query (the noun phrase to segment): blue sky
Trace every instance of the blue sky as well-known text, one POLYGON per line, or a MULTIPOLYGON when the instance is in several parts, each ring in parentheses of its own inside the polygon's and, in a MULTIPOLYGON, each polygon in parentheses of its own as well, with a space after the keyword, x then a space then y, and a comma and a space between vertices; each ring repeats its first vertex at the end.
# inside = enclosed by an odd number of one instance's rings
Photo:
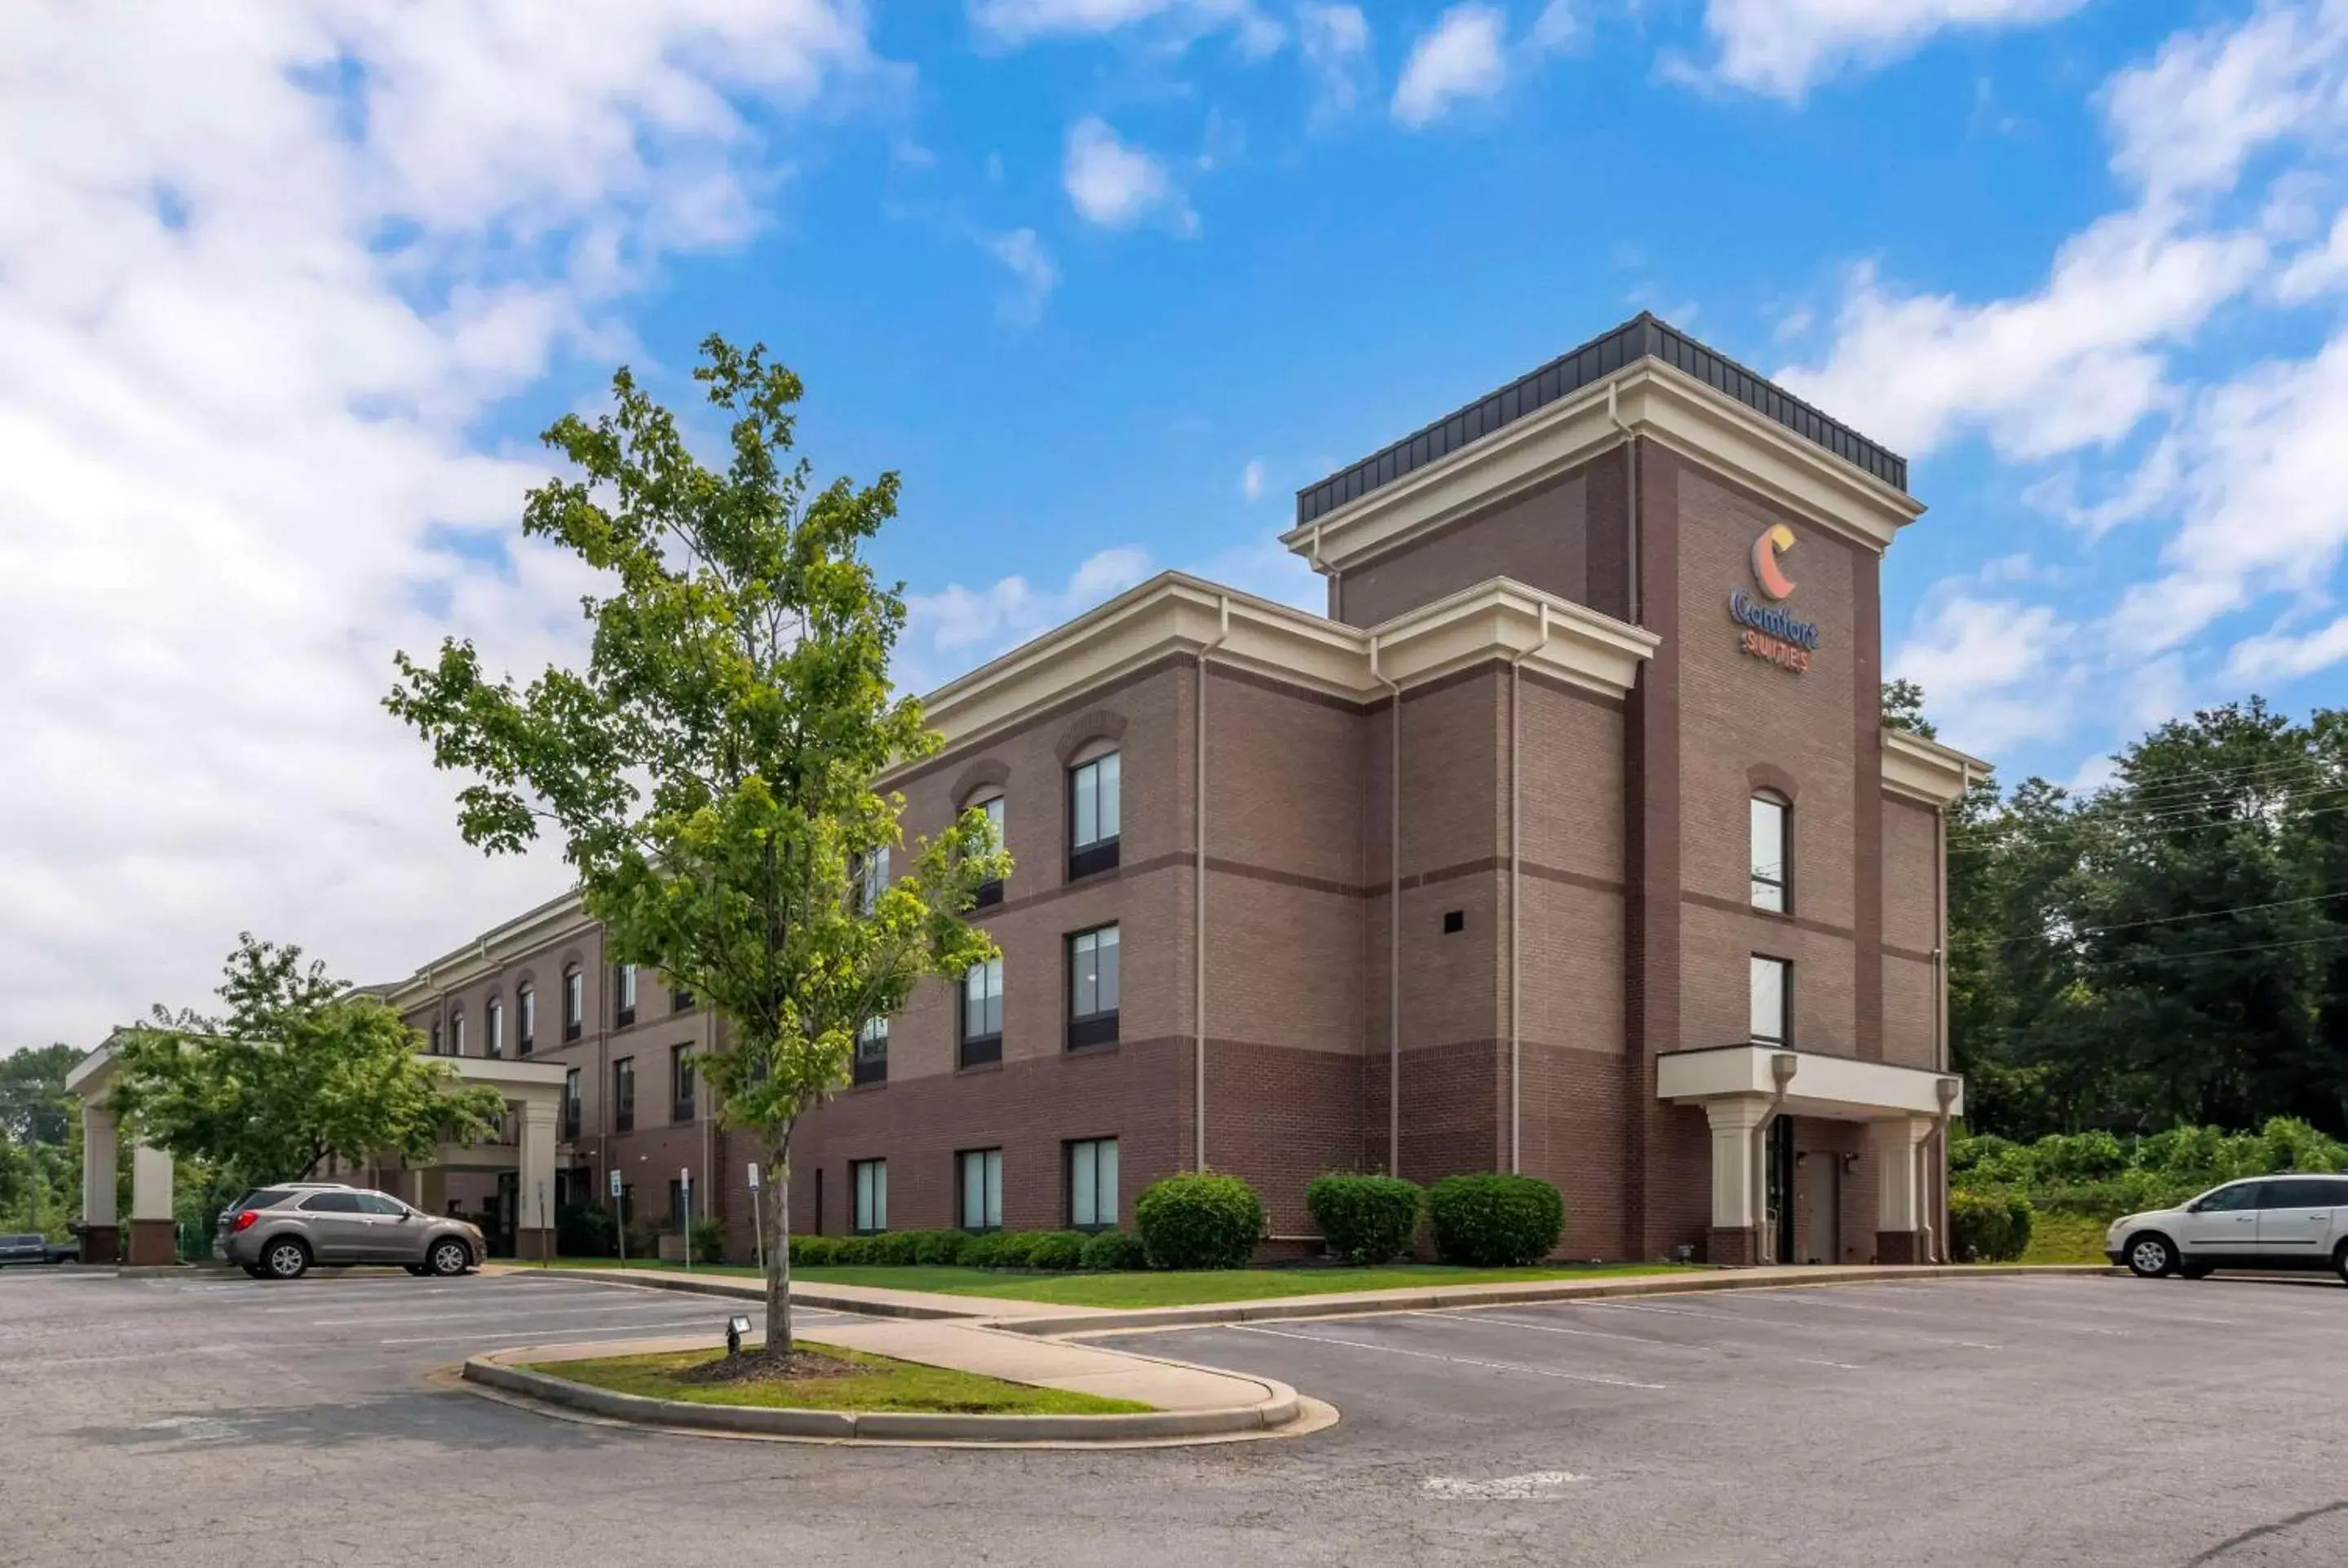
POLYGON ((807 379, 803 444, 823 474, 901 472, 905 512, 879 551, 914 597, 904 679, 938 682, 1161 567, 1180 566, 1312 605, 1318 585, 1273 545, 1301 484, 1647 307, 1911 456, 1913 487, 1932 507, 1888 558, 1887 653, 1926 686, 1946 737, 2022 774, 2093 783, 2101 755, 2157 719, 2257 689, 2294 709, 2343 700, 2337 559, 2348 535, 2347 0, 1560 0, 1354 6, 1321 0, 688 0, 438 9, 324 3, 170 15, 32 0, 0 17, 0 600, 23 806, 0 852, 22 899, 8 938, 35 958, 0 1017, 0 1044, 87 1033, 149 999, 191 1000, 241 927, 304 941, 363 979, 400 972, 561 883, 551 857, 485 865, 454 839, 446 782, 377 708, 392 648, 424 649, 452 630, 518 671, 577 651, 577 571, 510 536, 551 414, 592 405, 621 359, 678 405, 702 334, 765 340, 807 379))

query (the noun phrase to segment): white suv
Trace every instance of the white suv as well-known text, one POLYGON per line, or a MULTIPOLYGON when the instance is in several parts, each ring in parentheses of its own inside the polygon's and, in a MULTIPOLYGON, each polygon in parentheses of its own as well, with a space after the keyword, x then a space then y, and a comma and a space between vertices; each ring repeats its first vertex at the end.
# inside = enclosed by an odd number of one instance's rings
POLYGON ((2230 1183, 2203 1194, 2178 1208, 2122 1216, 2108 1228, 2106 1256, 2145 1278, 2177 1273, 2188 1278, 2200 1278, 2218 1269, 2333 1269, 2348 1281, 2348 1175, 2273 1175, 2230 1183))

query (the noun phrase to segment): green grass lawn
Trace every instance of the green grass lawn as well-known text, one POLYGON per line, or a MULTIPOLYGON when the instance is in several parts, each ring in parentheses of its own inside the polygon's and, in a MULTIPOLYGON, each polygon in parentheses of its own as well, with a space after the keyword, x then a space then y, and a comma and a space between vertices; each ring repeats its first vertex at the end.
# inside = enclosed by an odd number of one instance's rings
POLYGON ((2041 1213, 2034 1214, 2031 1240, 2020 1261, 2030 1264, 2106 1263, 2102 1248, 2108 1220, 2068 1214, 2041 1213))
MULTIPOLYGON (((1254 1268, 1226 1271, 1022 1274, 946 1266, 850 1266, 797 1269, 794 1279, 808 1285, 836 1284, 1107 1308, 1144 1308, 1370 1290, 1564 1280, 1626 1274, 1694 1272, 1692 1265, 1592 1265, 1514 1269, 1475 1269, 1432 1264, 1399 1264, 1372 1267, 1254 1268)), ((757 1269, 727 1266, 699 1266, 696 1271, 756 1276, 757 1269)), ((561 1266, 614 1266, 606 1260, 562 1260, 561 1266)), ((640 1264, 632 1259, 629 1266, 680 1266, 640 1264)))
POLYGON ((994 1414, 1114 1414, 1148 1411, 1148 1404, 1024 1384, 800 1340, 799 1347, 867 1368, 860 1376, 755 1383, 711 1384, 681 1381, 676 1374, 724 1356, 721 1348, 534 1364, 530 1370, 627 1394, 695 1403, 831 1410, 952 1412, 994 1414))

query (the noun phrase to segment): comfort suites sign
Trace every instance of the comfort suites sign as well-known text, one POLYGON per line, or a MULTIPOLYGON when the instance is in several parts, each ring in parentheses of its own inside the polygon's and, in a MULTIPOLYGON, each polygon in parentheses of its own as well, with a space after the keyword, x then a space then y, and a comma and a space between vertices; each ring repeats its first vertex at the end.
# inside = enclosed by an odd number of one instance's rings
POLYGON ((1780 523, 1765 530, 1756 540, 1750 556, 1754 579, 1762 598, 1739 588, 1732 593, 1728 604, 1730 618, 1742 626, 1741 651, 1796 672, 1806 671, 1819 641, 1817 624, 1800 620, 1777 604, 1793 594, 1797 584, 1787 575, 1782 559, 1796 547, 1797 539, 1791 528, 1780 523))

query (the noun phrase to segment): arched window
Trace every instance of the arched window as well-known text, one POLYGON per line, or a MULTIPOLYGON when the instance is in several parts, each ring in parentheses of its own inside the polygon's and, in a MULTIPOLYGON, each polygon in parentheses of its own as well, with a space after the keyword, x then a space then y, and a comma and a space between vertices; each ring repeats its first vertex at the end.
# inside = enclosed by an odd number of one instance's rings
POLYGON ((579 966, 573 964, 566 968, 563 976, 563 1010, 562 1024, 563 1039, 567 1041, 580 1040, 582 1031, 584 1012, 583 973, 579 966))
POLYGON ((485 1054, 491 1058, 500 1058, 503 1053, 503 1006, 500 999, 493 997, 486 1000, 484 1015, 485 1028, 484 1034, 485 1054))
POLYGON ((1781 913, 1789 908, 1791 830, 1789 803, 1773 791, 1760 791, 1750 798, 1751 907, 1781 913))
MULTIPOLYGON (((994 832, 996 847, 1000 849, 1005 843, 1005 792, 1001 785, 984 785, 973 793, 963 806, 964 810, 975 808, 983 812, 994 832)), ((996 878, 982 885, 976 891, 975 907, 983 907, 1001 903, 1004 896, 1004 882, 996 878)))
POLYGON ((518 1054, 523 1056, 530 1055, 534 1048, 535 1024, 535 994, 533 986, 525 981, 518 987, 516 999, 517 1011, 517 1038, 518 1054))
POLYGON ((465 1020, 461 1010, 458 1009, 451 1012, 448 1021, 449 1029, 450 1054, 457 1057, 465 1056, 465 1020))

